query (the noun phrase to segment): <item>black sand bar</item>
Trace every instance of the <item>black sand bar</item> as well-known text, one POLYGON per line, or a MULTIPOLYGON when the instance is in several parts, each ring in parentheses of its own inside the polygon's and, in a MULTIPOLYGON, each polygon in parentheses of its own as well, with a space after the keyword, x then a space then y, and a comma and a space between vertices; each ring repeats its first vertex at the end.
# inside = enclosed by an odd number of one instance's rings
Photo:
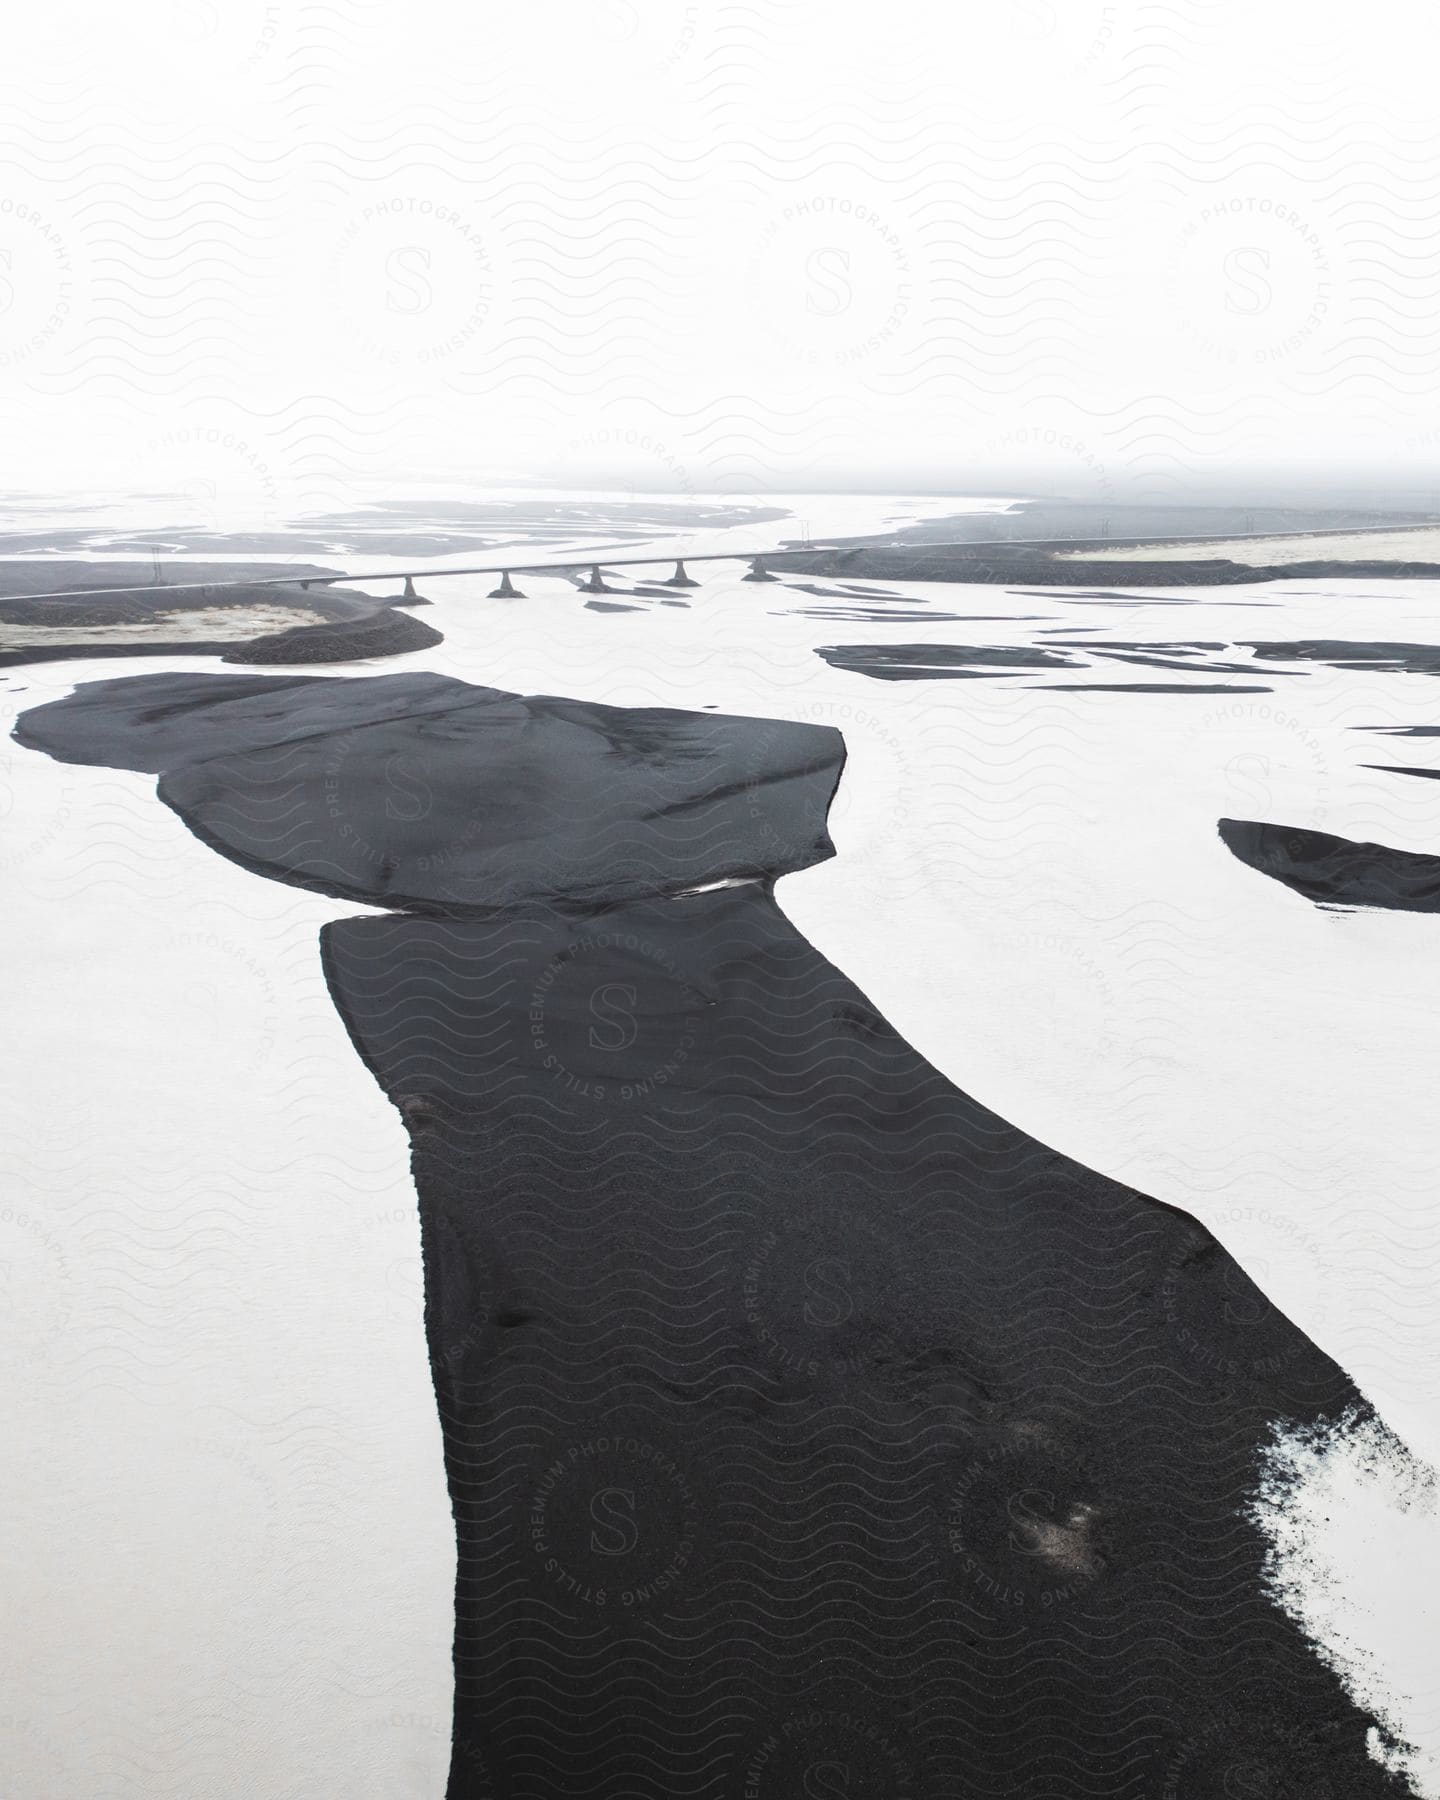
POLYGON ((1261 1585, 1265 1543, 1245 1512, 1272 1422, 1333 1420, 1363 1403, 1347 1376, 1273 1307, 1196 1221, 1079 1165, 1002 1120, 930 1067, 776 906, 774 877, 832 854, 823 824, 841 766, 838 734, 815 727, 510 695, 426 676, 333 682, 160 677, 102 683, 24 716, 22 742, 80 760, 161 771, 161 792, 216 848, 275 878, 405 909, 332 923, 322 932, 325 974, 353 1042, 409 1128, 422 1224, 428 1335, 458 1539, 452 1800, 783 1800, 1227 1796, 1240 1768, 1254 1793, 1373 1800, 1405 1790, 1366 1754, 1368 1718, 1261 1585), (741 871, 747 885, 685 891, 741 871))

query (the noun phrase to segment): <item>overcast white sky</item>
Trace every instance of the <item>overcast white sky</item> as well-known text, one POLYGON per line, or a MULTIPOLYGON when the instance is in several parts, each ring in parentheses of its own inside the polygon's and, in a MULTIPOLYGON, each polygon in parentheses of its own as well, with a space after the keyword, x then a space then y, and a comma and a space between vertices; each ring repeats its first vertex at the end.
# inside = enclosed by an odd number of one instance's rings
POLYGON ((49 0, 13 11, 0 81, 6 170, 0 193, 0 469, 9 488, 179 488, 226 516, 281 517, 289 506, 417 480, 715 491, 835 486, 965 492, 1026 484, 1084 494, 1175 493, 1281 466, 1440 487, 1434 13, 1417 1, 1251 0, 773 0, 529 0, 523 5, 310 0, 49 0))

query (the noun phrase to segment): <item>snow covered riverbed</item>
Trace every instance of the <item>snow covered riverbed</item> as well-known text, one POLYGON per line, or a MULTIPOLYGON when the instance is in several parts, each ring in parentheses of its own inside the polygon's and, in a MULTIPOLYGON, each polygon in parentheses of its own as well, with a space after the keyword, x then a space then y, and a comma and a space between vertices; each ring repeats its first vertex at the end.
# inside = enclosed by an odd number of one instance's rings
MULTIPOLYGON (((306 673, 427 669, 516 691, 771 716, 837 726, 849 755, 830 823, 838 857, 779 882, 786 914, 944 1074, 1047 1144, 1203 1220, 1279 1306, 1346 1368, 1417 1455, 1440 1463, 1440 1232, 1432 1207, 1433 1093, 1440 1074, 1440 969, 1427 916, 1322 911, 1233 858, 1215 831, 1222 815, 1270 820, 1415 850, 1440 850, 1440 785, 1364 766, 1440 761, 1426 744, 1371 733, 1436 723, 1440 697, 1429 674, 1256 654, 1256 643, 1440 644, 1435 583, 1290 583, 1132 595, 911 584, 746 583, 728 566, 694 591, 617 591, 597 611, 566 579, 526 578, 524 600, 490 601, 486 577, 434 581, 426 616, 446 640, 427 652, 306 673), (845 646, 1063 650, 1063 658, 951 678, 879 679, 816 654, 845 646), (1137 644, 1185 665, 1162 674, 1134 662, 1137 644)), ((368 1781, 386 1793, 438 1794, 447 1752, 453 1551, 420 1324, 418 1240, 402 1130, 347 1042, 318 967, 319 924, 358 910, 254 878, 214 856, 153 798, 149 777, 58 764, 11 745, 1 879, 10 916, 12 1027, 2 1054, 29 1128, 9 1148, 6 1351, 29 1371, 7 1502, 37 1550, 16 1596, 26 1667, 16 1677, 40 1775, 71 1792, 132 1757, 136 1795, 295 1793, 368 1781), (97 1702, 73 1713, 97 1657, 109 1666, 97 1702)), ((83 681, 220 663, 160 658, 16 668, 1 684, 8 718, 83 681)), ((1389 1692, 1398 1728, 1436 1747, 1440 1694, 1402 1694, 1389 1692)), ((1407 1666, 1392 1600, 1382 1605, 1372 1656, 1407 1666)), ((1384 1498, 1362 1529, 1384 1534, 1384 1498)))

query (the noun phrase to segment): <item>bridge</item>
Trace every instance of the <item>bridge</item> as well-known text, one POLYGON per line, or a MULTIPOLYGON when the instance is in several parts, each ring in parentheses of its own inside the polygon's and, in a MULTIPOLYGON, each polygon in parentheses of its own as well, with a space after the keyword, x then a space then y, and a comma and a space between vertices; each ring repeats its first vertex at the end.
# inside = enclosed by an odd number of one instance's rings
POLYGON ((22 596, 26 601, 155 593, 159 586, 174 594, 291 585, 306 589, 341 584, 404 580, 404 597, 416 598, 414 581, 464 575, 498 575, 502 579, 489 598, 525 598, 512 581, 516 573, 549 577, 590 571, 580 591, 597 594, 612 591, 604 585, 604 572, 675 564, 673 573, 655 584, 684 590, 702 585, 687 574, 686 564, 741 562, 750 565, 743 581, 768 582, 780 579, 766 567, 768 557, 814 557, 872 550, 935 554, 954 551, 1105 548, 1114 549, 1161 545, 1381 535, 1428 527, 1384 525, 1236 533, 1184 534, 1138 538, 1008 538, 941 542, 844 543, 774 546, 764 550, 728 550, 673 556, 586 555, 569 560, 539 563, 518 556, 492 564, 443 567, 430 563, 416 567, 351 573, 274 576, 259 574, 231 581, 167 582, 155 581, 121 587, 61 590, 22 596))
MULTIPOLYGON (((291 585, 306 589, 341 584, 404 580, 406 597, 415 597, 414 580, 464 575, 498 575, 502 579, 489 598, 524 598, 512 582, 515 573, 545 576, 590 572, 582 592, 605 592, 603 571, 674 564, 674 571, 662 584, 681 589, 701 586, 686 571, 686 563, 745 562, 751 566, 744 580, 765 582, 779 579, 765 568, 766 557, 828 555, 844 548, 867 548, 863 546, 821 545, 705 553, 685 556, 605 556, 597 560, 593 554, 572 560, 538 563, 514 556, 505 563, 443 567, 430 563, 414 567, 349 573, 269 576, 260 572, 238 580, 191 582, 155 582, 117 587, 60 590, 23 595, 26 600, 153 594, 161 587, 172 593, 203 590, 206 594, 224 590, 291 585)), ((984 546, 935 544, 923 548, 937 550, 984 546)))

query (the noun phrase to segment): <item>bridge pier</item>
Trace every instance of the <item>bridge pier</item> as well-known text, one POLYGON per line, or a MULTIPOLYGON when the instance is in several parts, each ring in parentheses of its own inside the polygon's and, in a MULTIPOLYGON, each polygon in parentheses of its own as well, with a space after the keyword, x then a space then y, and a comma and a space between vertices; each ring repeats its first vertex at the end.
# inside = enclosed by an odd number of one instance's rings
POLYGON ((406 575, 404 585, 403 598, 410 599, 417 598, 412 575, 406 575))
POLYGON ((525 597, 512 583, 510 571, 506 570, 503 573, 501 582, 497 588, 491 591, 488 597, 493 598, 516 598, 525 597))
POLYGON ((674 574, 665 580, 662 585, 678 588, 696 588, 700 586, 699 582, 688 576, 683 560, 677 560, 674 574))
POLYGON ((580 591, 587 593, 607 593, 615 591, 605 584, 599 564, 592 566, 591 572, 587 581, 581 585, 580 591))
POLYGON ((742 579, 748 582, 775 582, 780 578, 767 570, 763 556, 756 556, 751 561, 750 570, 742 579))

